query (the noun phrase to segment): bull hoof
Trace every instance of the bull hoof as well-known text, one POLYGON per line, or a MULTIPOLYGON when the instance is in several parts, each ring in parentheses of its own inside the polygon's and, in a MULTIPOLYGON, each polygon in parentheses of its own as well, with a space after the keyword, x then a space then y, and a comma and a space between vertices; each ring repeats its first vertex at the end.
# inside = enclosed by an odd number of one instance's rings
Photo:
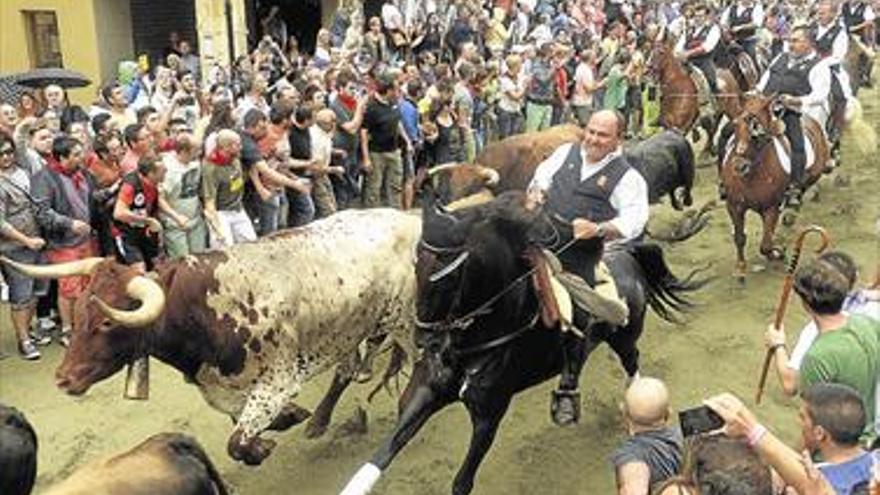
POLYGON ((305 430, 304 435, 307 439, 316 439, 324 435, 327 431, 328 423, 326 420, 318 421, 317 416, 313 416, 312 418, 306 426, 305 430))
POLYGON ((269 456, 276 445, 275 441, 258 437, 242 442, 242 431, 236 430, 230 437, 227 447, 228 454, 235 460, 250 466, 255 466, 259 465, 269 456))
POLYGON ((354 413, 354 415, 342 424, 339 429, 339 434, 343 436, 360 435, 368 433, 367 416, 366 411, 361 407, 357 407, 354 413))
POLYGON ((312 416, 311 412, 295 404, 288 404, 271 424, 268 429, 275 431, 284 431, 307 420, 312 416))
POLYGON ((372 380, 373 376, 372 369, 361 369, 355 374, 354 379, 355 383, 362 384, 367 383, 372 380))

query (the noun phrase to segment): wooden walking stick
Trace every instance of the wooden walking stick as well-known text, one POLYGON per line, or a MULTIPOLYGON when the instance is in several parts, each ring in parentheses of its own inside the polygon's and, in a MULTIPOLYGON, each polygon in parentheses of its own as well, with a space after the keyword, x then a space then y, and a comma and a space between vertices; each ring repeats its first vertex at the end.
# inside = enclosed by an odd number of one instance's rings
MULTIPOLYGON (((792 256, 788 264, 779 302, 776 310, 774 324, 775 328, 780 328, 783 322, 793 284, 795 271, 798 265, 804 243, 807 236, 812 232, 817 233, 821 239, 821 245, 814 251, 818 254, 823 252, 829 245, 830 239, 827 233, 823 228, 816 225, 811 225, 804 228, 799 234, 795 242, 794 251, 792 256)), ((768 349, 766 353, 755 398, 755 403, 760 404, 770 366, 775 353, 775 349, 768 349)))

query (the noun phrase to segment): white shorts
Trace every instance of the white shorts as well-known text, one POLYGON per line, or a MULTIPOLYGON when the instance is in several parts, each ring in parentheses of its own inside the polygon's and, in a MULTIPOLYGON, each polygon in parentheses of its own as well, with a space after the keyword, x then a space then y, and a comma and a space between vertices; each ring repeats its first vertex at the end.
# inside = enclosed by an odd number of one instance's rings
MULTIPOLYGON (((221 232, 226 241, 235 244, 244 242, 255 241, 257 237, 251 220, 243 209, 236 211, 218 211, 218 215, 221 232)), ((211 232, 211 248, 220 248, 225 247, 217 237, 216 233, 211 232)))

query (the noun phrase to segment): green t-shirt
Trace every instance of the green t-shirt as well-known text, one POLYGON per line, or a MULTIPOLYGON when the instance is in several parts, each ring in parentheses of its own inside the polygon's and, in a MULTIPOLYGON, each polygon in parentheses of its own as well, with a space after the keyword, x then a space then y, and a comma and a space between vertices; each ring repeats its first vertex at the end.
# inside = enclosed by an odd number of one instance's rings
POLYGON ((867 415, 865 434, 869 437, 873 435, 878 377, 880 373, 880 321, 863 315, 850 315, 844 327, 820 335, 806 353, 800 370, 799 385, 802 392, 815 383, 826 382, 845 384, 855 389, 863 399, 867 415))
POLYGON ((217 211, 237 211, 242 209, 245 180, 239 160, 237 159, 227 165, 216 165, 205 161, 202 165, 202 197, 206 200, 214 199, 217 211))
POLYGON ((615 64, 612 68, 607 77, 607 81, 606 86, 603 105, 604 109, 615 110, 621 110, 625 105, 625 99, 628 87, 626 77, 620 64, 615 64))

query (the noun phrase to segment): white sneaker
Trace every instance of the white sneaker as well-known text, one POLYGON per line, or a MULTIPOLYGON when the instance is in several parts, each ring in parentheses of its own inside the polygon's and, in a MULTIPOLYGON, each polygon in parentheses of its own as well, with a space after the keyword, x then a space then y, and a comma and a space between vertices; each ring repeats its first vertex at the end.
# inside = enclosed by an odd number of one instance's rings
POLYGON ((41 354, 32 340, 28 339, 19 343, 19 352, 22 359, 29 360, 37 360, 41 358, 41 354))

